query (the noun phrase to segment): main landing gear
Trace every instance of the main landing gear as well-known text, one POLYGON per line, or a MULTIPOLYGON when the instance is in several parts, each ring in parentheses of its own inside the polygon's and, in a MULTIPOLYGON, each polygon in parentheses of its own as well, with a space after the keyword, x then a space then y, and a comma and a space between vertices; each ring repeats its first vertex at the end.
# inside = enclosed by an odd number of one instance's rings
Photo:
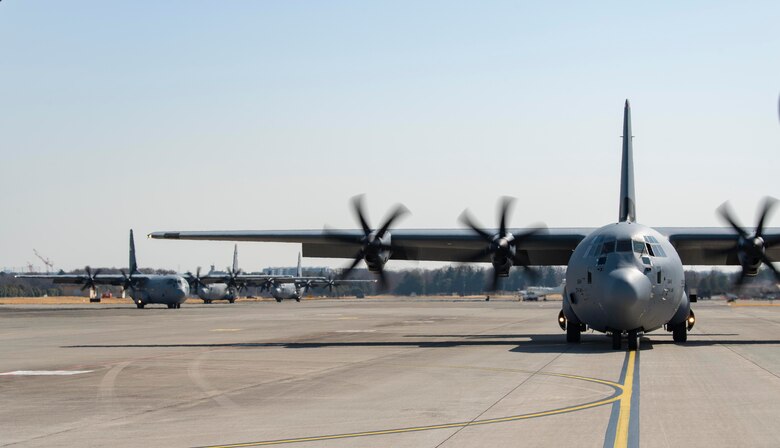
POLYGON ((687 326, 683 323, 684 324, 679 324, 675 326, 672 330, 673 335, 673 339, 675 343, 685 343, 687 340, 687 326))
POLYGON ((170 309, 177 309, 181 307, 181 304, 177 303, 173 303, 175 304, 167 304, 167 307, 170 309))
POLYGON ((566 326, 566 339, 567 343, 579 343, 581 340, 581 330, 580 325, 574 324, 569 321, 566 326))

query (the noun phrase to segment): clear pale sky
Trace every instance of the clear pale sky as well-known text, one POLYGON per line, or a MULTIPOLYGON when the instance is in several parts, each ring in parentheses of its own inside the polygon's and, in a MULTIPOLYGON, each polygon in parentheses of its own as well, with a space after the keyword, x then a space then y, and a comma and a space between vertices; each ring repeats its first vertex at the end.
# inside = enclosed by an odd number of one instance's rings
MULTIPOLYGON (((364 192, 374 226, 395 202, 404 202, 414 213, 399 225, 406 228, 458 227, 457 217, 466 206, 487 225, 494 225, 496 201, 502 194, 519 197, 511 225, 522 226, 541 221, 550 226, 598 226, 617 220, 622 109, 626 97, 632 102, 638 220, 644 224, 663 226, 719 226, 714 210, 729 199, 744 223, 753 226, 759 200, 766 195, 780 197, 780 125, 777 118, 780 87, 780 2, 657 2, 629 5, 625 2, 283 1, 0 1, 0 211, 0 268, 42 264, 32 255, 34 247, 65 270, 88 265, 127 266, 127 229, 135 228, 141 266, 185 269, 230 262, 232 243, 153 241, 143 235, 159 230, 298 229, 356 226, 348 207, 349 197, 364 192)), ((243 268, 294 264, 298 245, 245 243, 238 246, 243 268)), ((327 263, 311 258, 307 266, 327 263)), ((780 226, 780 213, 770 224, 780 226)))

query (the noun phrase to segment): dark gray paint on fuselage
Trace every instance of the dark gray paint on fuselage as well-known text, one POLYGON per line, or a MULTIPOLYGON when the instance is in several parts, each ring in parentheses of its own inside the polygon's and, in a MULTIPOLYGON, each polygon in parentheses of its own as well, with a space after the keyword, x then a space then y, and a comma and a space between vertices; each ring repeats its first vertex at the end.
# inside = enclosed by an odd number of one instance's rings
POLYGON ((177 275, 159 275, 144 278, 139 284, 130 288, 128 292, 136 304, 154 304, 179 305, 185 302, 190 291, 188 282, 182 277, 177 275))

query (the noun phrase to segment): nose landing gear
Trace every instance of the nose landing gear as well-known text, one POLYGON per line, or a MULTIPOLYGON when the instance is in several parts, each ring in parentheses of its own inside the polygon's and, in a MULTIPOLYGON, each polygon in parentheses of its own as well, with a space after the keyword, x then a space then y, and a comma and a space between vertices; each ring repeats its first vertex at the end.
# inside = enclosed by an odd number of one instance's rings
MULTIPOLYGON (((635 351, 639 349, 639 330, 631 330, 627 332, 628 351, 635 351)), ((612 337, 612 350, 620 350, 622 345, 622 331, 613 331, 611 335, 612 337)))

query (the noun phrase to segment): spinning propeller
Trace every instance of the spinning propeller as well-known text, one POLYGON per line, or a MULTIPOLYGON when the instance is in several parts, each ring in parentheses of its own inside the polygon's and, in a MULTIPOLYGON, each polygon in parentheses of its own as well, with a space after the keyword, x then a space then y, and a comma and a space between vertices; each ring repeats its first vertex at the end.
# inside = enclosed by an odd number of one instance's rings
POLYGON ((387 280, 383 267, 391 255, 392 249, 390 229, 396 220, 409 213, 408 209, 400 204, 396 205, 391 214, 377 230, 372 229, 366 216, 363 205, 363 195, 353 197, 352 201, 353 207, 353 212, 360 223, 364 235, 359 237, 331 231, 326 232, 326 238, 340 242, 360 246, 351 265, 342 273, 342 278, 348 277, 361 260, 365 261, 369 270, 379 275, 381 289, 387 289, 387 280))
POLYGON ((768 196, 764 201, 754 233, 751 234, 735 222, 730 206, 727 202, 721 205, 718 210, 720 215, 739 236, 735 246, 718 251, 720 254, 736 253, 742 269, 736 283, 741 286, 747 276, 755 276, 762 264, 766 265, 780 282, 780 272, 772 265, 773 261, 766 254, 766 249, 780 243, 780 238, 764 238, 763 233, 766 220, 777 200, 768 196))
POLYGON ((81 287, 81 291, 84 291, 89 288, 90 289, 95 290, 97 285, 96 285, 95 281, 101 270, 97 269, 93 274, 90 267, 86 265, 85 269, 86 275, 84 280, 85 282, 83 286, 81 287))
POLYGON ((245 286, 242 282, 239 281, 238 277, 243 271, 239 268, 234 270, 231 268, 227 268, 228 277, 226 283, 228 287, 240 292, 245 286))
POLYGON ((202 282, 200 274, 201 272, 201 268, 199 265, 196 270, 196 274, 194 276, 191 272, 187 272, 186 275, 191 287, 195 288, 196 291, 206 285, 202 282))
POLYGON ((538 274, 529 267, 525 259, 517 257, 517 247, 532 236, 546 230, 545 226, 541 225, 516 235, 508 232, 508 216, 514 201, 512 197, 502 197, 498 211, 499 225, 498 233, 493 234, 477 225, 467 209, 461 214, 460 221, 489 244, 486 248, 462 259, 463 262, 474 262, 479 261, 489 256, 493 265, 492 279, 489 291, 497 290, 499 277, 507 277, 512 265, 518 265, 524 268, 529 275, 534 277, 538 274))
POLYGON ((135 287, 135 279, 133 278, 134 272, 131 272, 128 276, 123 269, 120 272, 123 278, 122 287, 123 290, 127 290, 135 287))

